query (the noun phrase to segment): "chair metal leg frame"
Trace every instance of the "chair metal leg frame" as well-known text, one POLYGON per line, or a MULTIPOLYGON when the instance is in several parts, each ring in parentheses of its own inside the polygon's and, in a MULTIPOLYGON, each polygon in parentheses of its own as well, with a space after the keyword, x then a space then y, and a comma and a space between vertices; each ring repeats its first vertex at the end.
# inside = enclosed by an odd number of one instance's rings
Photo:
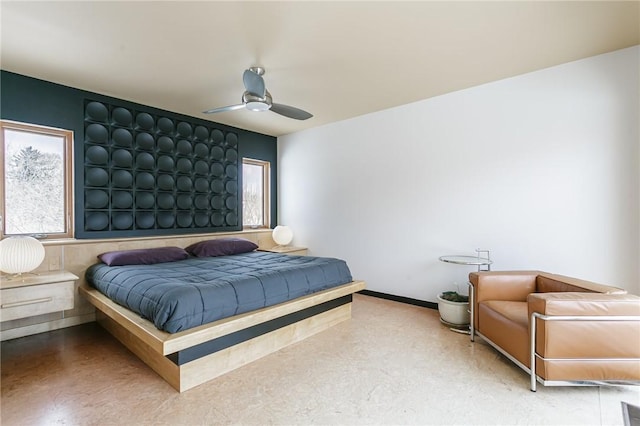
POLYGON ((563 361, 598 361, 605 360, 609 362, 632 361, 636 361, 640 362, 640 358, 600 358, 596 359, 584 358, 569 358, 555 359, 545 358, 538 354, 535 349, 536 339, 536 318, 546 321, 605 321, 609 322, 636 321, 640 321, 640 316, 576 316, 572 315, 560 316, 555 316, 545 315, 537 312, 533 312, 530 321, 530 364, 531 368, 529 369, 531 381, 530 389, 535 392, 537 381, 546 386, 562 386, 566 385, 581 386, 604 385, 640 385, 640 381, 630 380, 606 380, 602 381, 588 380, 562 381, 550 381, 542 379, 536 375, 536 357, 542 360, 563 361))
POLYGON ((506 357, 518 367, 525 371, 528 375, 530 373, 530 369, 523 364, 510 354, 503 349, 497 344, 487 337, 480 332, 476 330, 476 334, 496 350, 506 357))
POLYGON ((471 282, 468 282, 469 303, 470 309, 470 338, 471 342, 474 342, 475 329, 474 322, 474 311, 475 299, 474 288, 471 282))

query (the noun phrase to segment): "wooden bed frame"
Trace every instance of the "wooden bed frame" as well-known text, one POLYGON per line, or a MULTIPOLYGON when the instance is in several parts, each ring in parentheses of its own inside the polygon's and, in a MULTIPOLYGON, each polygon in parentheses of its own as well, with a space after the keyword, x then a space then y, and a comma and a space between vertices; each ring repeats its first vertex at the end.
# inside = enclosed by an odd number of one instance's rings
POLYGON ((113 302, 97 290, 85 284, 79 285, 79 290, 97 310, 96 320, 108 331, 177 390, 183 392, 241 366, 251 362, 351 318, 352 294, 365 288, 365 281, 353 281, 343 285, 269 307, 220 320, 181 332, 171 334, 157 329, 151 322, 143 319, 137 314, 113 302))

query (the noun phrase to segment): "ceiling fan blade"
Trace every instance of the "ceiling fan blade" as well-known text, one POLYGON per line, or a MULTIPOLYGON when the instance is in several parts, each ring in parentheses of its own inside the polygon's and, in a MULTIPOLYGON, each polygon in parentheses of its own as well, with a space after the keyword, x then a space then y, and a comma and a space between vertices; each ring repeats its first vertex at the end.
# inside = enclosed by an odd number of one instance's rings
POLYGON ((262 76, 248 69, 244 71, 243 78, 243 82, 245 87, 248 92, 261 98, 265 98, 266 89, 265 85, 264 80, 262 76))
POLYGON ((305 120, 313 117, 313 115, 301 109, 286 105, 282 104, 273 103, 270 110, 286 117, 298 120, 305 120))
POLYGON ((237 110, 245 107, 245 104, 238 104, 236 105, 226 106, 203 111, 204 114, 209 114, 223 112, 237 110))

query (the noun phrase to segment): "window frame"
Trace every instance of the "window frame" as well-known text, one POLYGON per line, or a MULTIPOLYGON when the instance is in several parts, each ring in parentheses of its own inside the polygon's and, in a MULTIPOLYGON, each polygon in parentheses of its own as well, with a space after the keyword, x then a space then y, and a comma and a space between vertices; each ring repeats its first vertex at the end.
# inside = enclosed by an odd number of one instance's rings
POLYGON ((270 228, 271 190, 270 192, 271 182, 271 171, 270 162, 268 161, 245 157, 242 158, 243 172, 242 191, 243 197, 242 201, 243 205, 243 212, 242 223, 243 229, 263 229, 270 228), (249 165, 262 167, 263 181, 263 212, 262 225, 246 225, 244 222, 244 164, 249 165))
POLYGON ((36 235, 40 238, 65 239, 74 237, 74 170, 73 151, 74 131, 8 120, 0 120, 0 151, 3 161, 0 161, 0 170, 2 174, 0 181, 0 238, 16 235, 36 235), (64 193, 64 232, 52 233, 22 234, 7 234, 5 231, 6 219, 6 208, 5 193, 6 175, 5 164, 6 160, 5 143, 5 130, 10 130, 22 132, 57 137, 62 138, 64 145, 63 149, 64 193))

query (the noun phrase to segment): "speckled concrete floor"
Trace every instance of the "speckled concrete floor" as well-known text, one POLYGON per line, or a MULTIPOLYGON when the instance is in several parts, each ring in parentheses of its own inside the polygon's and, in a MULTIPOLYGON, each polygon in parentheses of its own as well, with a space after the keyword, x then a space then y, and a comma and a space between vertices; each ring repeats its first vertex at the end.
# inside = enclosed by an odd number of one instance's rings
POLYGON ((483 342, 470 343, 468 336, 452 332, 440 324, 437 311, 364 296, 356 295, 351 320, 182 394, 178 393, 95 323, 9 341, 2 344, 1 425, 47 425, 51 424, 92 425, 170 424, 174 425, 251 424, 450 424, 613 425, 622 424, 620 400, 640 405, 640 389, 633 387, 610 387, 540 388, 536 393, 529 392, 527 375, 483 342))

